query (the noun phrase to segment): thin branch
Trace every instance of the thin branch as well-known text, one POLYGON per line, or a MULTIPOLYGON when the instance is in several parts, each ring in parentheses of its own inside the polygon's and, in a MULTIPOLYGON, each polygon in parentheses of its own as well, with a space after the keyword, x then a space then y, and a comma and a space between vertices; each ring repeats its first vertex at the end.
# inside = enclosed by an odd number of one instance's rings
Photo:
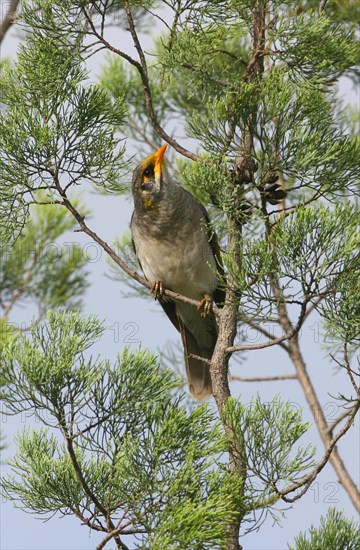
POLYGON ((144 52, 141 46, 135 27, 130 7, 128 1, 125 1, 124 6, 127 17, 130 32, 141 63, 137 62, 136 67, 138 69, 142 82, 146 108, 151 122, 156 132, 176 150, 181 154, 192 160, 197 160, 198 157, 183 147, 168 134, 163 130, 158 121, 154 109, 152 99, 152 95, 149 82, 147 65, 144 52))
POLYGON ((312 312, 317 308, 324 299, 326 296, 326 294, 321 294, 315 301, 311 303, 307 310, 305 314, 305 318, 309 317, 312 312))
POLYGON ((339 423, 346 418, 351 414, 352 409, 345 409, 333 422, 328 428, 328 433, 331 437, 334 430, 339 423))
POLYGON ((87 427, 72 434, 73 440, 77 437, 81 436, 95 428, 113 416, 113 410, 112 412, 106 415, 105 415, 92 424, 88 425, 87 427))
POLYGON ((306 302, 303 302, 299 317, 296 325, 289 330, 286 334, 280 337, 275 338, 268 342, 264 342, 259 344, 237 345, 229 347, 226 351, 230 353, 240 351, 257 350, 266 348, 274 346, 280 344, 286 340, 290 341, 293 337, 297 335, 303 323, 304 318, 306 309, 306 302))
POLYGON ((27 201, 27 204, 32 205, 30 204, 37 205, 49 205, 58 204, 62 205, 62 201, 59 200, 45 201, 31 200, 33 201, 27 201))
POLYGON ((211 360, 200 356, 195 354, 189 354, 189 358, 193 358, 199 361, 201 361, 206 364, 211 365, 211 360))
MULTIPOLYGON (((83 473, 77 459, 73 445, 73 438, 68 434, 67 427, 64 422, 60 417, 59 422, 62 427, 66 443, 66 445, 73 467, 78 478, 85 492, 101 513, 107 521, 109 530, 111 529, 111 533, 116 529, 112 521, 108 515, 107 510, 98 499, 92 491, 88 485, 83 475, 83 473)), ((116 541, 119 548, 123 550, 130 550, 119 538, 116 541)), ((116 535, 120 534, 120 532, 116 532, 111 538, 112 538, 116 535)))
POLYGON ((14 292, 13 292, 10 300, 3 311, 2 318, 5 319, 7 318, 11 310, 15 304, 18 299, 24 294, 25 290, 23 286, 25 282, 20 282, 20 287, 14 290, 14 292))
POLYGON ((330 293, 333 294, 334 290, 334 282, 332 282, 329 286, 325 287, 320 293, 316 300, 310 304, 305 314, 305 318, 306 318, 311 314, 313 310, 315 310, 319 305, 330 293))
POLYGON ((116 526, 116 529, 119 529, 122 523, 126 517, 130 510, 130 507, 126 507, 116 526))
MULTIPOLYGON (((128 522, 125 527, 117 527, 107 534, 101 542, 96 548, 96 550, 102 550, 111 539, 115 537, 122 532, 124 528, 132 523, 133 522, 128 522)), ((130 529, 126 531, 126 534, 133 534, 142 533, 145 532, 141 529, 137 530, 137 529, 130 529)), ((145 512, 143 512, 138 515, 141 516, 145 514, 145 512)), ((125 550, 127 548, 125 545, 121 547, 125 550)))
POLYGON ((230 378, 231 381, 252 382, 274 381, 287 380, 295 380, 297 379, 297 375, 293 374, 288 374, 290 375, 282 375, 267 377, 243 377, 236 375, 231 375, 230 378))
MULTIPOLYGON (((275 336, 269 331, 268 331, 263 327, 262 326, 257 324, 250 320, 246 320, 245 322, 252 328, 267 337, 271 340, 275 340, 275 336)), ((284 351, 288 352, 288 346, 283 342, 278 342, 278 344, 284 351)))
POLYGON ((141 72, 141 67, 140 63, 124 52, 113 46, 98 32, 90 16, 85 7, 83 7, 82 10, 87 21, 91 29, 91 33, 97 38, 99 42, 103 44, 105 48, 122 57, 132 65, 136 67, 141 72))
POLYGON ((346 341, 344 344, 344 357, 345 363, 344 368, 345 368, 347 372, 354 389, 359 400, 360 398, 360 389, 359 385, 357 385, 353 376, 353 372, 351 368, 350 367, 350 362, 348 354, 348 347, 346 341))
POLYGON ((275 489, 284 501, 292 503, 301 498, 308 490, 311 484, 327 463, 337 442, 342 438, 353 424, 354 419, 360 407, 360 401, 359 399, 353 408, 347 423, 330 442, 323 457, 312 471, 297 482, 282 490, 275 489), (305 487, 302 491, 292 498, 287 498, 286 495, 299 489, 301 487, 305 487))
POLYGON ((151 11, 149 8, 145 7, 143 7, 144 11, 148 13, 155 18, 156 18, 163 23, 166 28, 170 31, 171 31, 171 29, 169 25, 160 15, 155 12, 151 11))
POLYGON ((296 333, 295 329, 289 332, 289 333, 277 338, 270 341, 257 344, 251 344, 237 345, 229 347, 225 350, 229 353, 232 353, 240 351, 258 350, 274 346, 280 344, 286 340, 290 340, 296 333))
POLYGON ((227 56, 236 61, 239 61, 246 66, 247 66, 247 63, 243 60, 239 58, 238 57, 238 56, 227 50, 226 50, 219 48, 214 48, 216 49, 212 49, 212 53, 222 53, 227 56))
MULTIPOLYGON (((169 37, 166 47, 163 43, 163 41, 161 38, 161 42, 170 54, 173 45, 175 33, 176 33, 176 28, 182 11, 181 6, 181 2, 178 0, 173 21, 171 28, 166 24, 169 31, 169 37)), ((164 89, 164 83, 166 72, 166 65, 164 64, 161 74, 160 81, 160 90, 163 91, 164 89)))
POLYGON ((344 356, 345 364, 341 363, 334 355, 330 354, 331 359, 335 362, 336 362, 339 367, 344 369, 346 370, 354 389, 359 400, 360 398, 360 388, 356 383, 354 378, 353 375, 359 375, 359 373, 357 373, 350 368, 350 364, 348 356, 347 348, 347 344, 345 342, 344 347, 344 356))
MULTIPOLYGON (((267 213, 268 216, 277 215, 280 213, 286 216, 294 212, 298 209, 299 205, 297 203, 296 205, 292 205, 287 207, 282 207, 279 209, 273 210, 267 213)), ((322 195, 318 192, 316 192, 311 198, 301 203, 300 207, 301 206, 309 205, 310 204, 317 200, 322 195)), ((298 187, 292 187, 291 189, 287 189, 288 193, 304 186, 300 186, 298 187)))
MULTIPOLYGON (((137 133, 144 142, 145 144, 149 145, 150 149, 156 150, 157 147, 155 143, 150 139, 145 131, 141 128, 139 126, 136 121, 135 117, 131 116, 129 116, 128 123, 129 127, 133 130, 133 132, 137 133)), ((137 138, 132 138, 135 139, 137 138)))

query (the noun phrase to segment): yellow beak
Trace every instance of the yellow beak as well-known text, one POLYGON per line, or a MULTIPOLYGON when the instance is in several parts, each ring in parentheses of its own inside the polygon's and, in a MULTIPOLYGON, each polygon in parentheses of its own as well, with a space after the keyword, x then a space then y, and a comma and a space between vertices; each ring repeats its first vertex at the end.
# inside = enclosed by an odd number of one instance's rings
POLYGON ((161 147, 155 152, 155 164, 154 169, 155 181, 159 181, 160 179, 161 169, 165 152, 168 146, 168 144, 166 144, 161 147))

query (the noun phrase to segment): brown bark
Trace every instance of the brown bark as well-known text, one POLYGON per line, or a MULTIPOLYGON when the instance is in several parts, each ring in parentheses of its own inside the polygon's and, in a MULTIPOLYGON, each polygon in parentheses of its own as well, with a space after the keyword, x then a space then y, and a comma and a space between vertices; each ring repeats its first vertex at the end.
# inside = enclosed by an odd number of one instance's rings
MULTIPOLYGON (((231 396, 230 391, 228 377, 228 367, 231 354, 228 350, 233 344, 236 335, 237 329, 238 296, 230 276, 228 282, 225 303, 220 315, 220 319, 219 334, 211 362, 211 375, 214 396, 220 416, 223 421, 225 430, 229 438, 230 445, 230 450, 229 469, 237 478, 241 478, 241 484, 244 488, 247 472, 247 464, 244 447, 241 434, 235 434, 225 418, 224 411, 227 399, 231 396)), ((242 550, 239 541, 239 531, 241 522, 243 515, 240 509, 235 520, 228 525, 229 537, 227 543, 227 550, 242 550)), ((239 250, 239 234, 237 228, 236 223, 229 221, 229 249, 234 255, 235 259, 240 263, 239 250)))
POLYGON ((8 7, 7 10, 3 19, 0 23, 0 44, 1 44, 7 32, 10 28, 15 19, 17 9, 19 4, 19 0, 10 0, 12 1, 8 3, 8 7))
MULTIPOLYGON (((322 408, 319 403, 314 387, 308 374, 306 366, 299 347, 298 338, 294 337, 289 343, 289 354, 292 360, 296 370, 298 379, 301 385, 307 402, 316 422, 319 434, 326 448, 331 442, 332 437, 322 408)), ((338 477, 339 482, 347 493, 356 510, 360 513, 360 494, 343 461, 340 456, 336 446, 332 451, 329 457, 329 461, 332 465, 338 477)))

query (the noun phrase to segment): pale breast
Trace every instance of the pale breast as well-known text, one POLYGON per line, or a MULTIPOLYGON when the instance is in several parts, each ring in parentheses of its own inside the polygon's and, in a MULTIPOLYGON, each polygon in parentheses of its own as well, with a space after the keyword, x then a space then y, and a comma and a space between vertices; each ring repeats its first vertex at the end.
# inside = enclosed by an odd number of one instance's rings
POLYGON ((189 234, 185 238, 174 236, 172 240, 154 238, 139 231, 136 225, 131 228, 137 255, 146 278, 150 281, 162 281, 167 288, 195 299, 200 299, 204 293, 212 293, 217 286, 216 267, 214 256, 203 229, 199 227, 195 227, 193 232, 189 234))

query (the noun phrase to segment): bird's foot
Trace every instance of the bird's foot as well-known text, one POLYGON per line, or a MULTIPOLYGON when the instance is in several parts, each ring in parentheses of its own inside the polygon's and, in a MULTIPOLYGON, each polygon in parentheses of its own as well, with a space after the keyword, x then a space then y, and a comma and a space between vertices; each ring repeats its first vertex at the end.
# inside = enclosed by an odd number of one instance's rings
POLYGON ((155 300, 160 299, 163 297, 165 290, 165 289, 164 285, 162 281, 155 281, 151 289, 151 292, 154 294, 155 300))
POLYGON ((197 305, 197 310, 202 310, 201 313, 201 317, 205 318, 212 310, 213 308, 212 302, 213 303, 212 299, 210 295, 205 293, 203 296, 203 298, 200 303, 198 307, 197 305))

